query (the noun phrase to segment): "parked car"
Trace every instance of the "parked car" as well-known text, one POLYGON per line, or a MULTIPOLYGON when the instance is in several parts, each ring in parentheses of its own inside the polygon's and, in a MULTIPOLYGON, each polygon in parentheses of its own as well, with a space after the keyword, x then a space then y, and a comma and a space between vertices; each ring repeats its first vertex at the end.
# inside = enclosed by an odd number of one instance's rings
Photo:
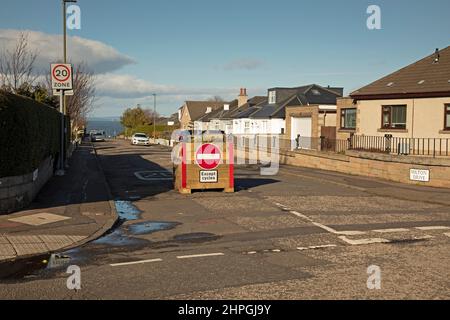
POLYGON ((91 141, 94 142, 104 142, 106 140, 105 133, 104 131, 99 131, 91 133, 91 141))
POLYGON ((137 133, 132 136, 131 143, 133 145, 144 145, 149 146, 150 144, 150 140, 148 136, 146 134, 142 133, 137 133))

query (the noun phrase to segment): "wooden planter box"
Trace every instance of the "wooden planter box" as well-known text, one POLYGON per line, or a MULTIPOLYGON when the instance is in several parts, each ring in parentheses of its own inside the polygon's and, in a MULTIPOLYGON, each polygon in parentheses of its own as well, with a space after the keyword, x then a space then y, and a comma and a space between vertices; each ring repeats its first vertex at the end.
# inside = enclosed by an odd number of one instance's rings
POLYGON ((234 147, 232 142, 226 142, 220 143, 208 142, 197 144, 190 142, 182 142, 177 145, 179 150, 178 163, 174 165, 174 188, 183 194, 190 194, 194 191, 217 190, 221 190, 228 193, 234 192, 234 147), (215 163, 219 157, 220 153, 220 163, 216 165, 215 163), (215 149, 212 153, 209 151, 215 149))

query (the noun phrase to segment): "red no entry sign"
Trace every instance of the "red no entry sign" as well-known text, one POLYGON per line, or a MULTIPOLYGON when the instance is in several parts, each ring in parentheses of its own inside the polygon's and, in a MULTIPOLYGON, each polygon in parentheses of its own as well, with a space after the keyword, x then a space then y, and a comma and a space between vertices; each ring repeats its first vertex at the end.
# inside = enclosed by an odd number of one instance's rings
POLYGON ((212 144, 204 144, 200 147, 199 147, 196 153, 196 161, 200 168, 204 169, 205 170, 212 170, 218 167, 222 159, 222 156, 219 148, 216 146, 212 144))

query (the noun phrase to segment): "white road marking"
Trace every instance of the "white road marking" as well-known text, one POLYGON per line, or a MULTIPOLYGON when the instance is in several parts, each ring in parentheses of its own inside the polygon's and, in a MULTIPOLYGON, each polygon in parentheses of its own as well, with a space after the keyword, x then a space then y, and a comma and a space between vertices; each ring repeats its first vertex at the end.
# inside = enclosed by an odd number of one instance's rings
POLYGON ((323 245, 315 246, 310 246, 311 249, 317 249, 328 248, 337 247, 337 245, 331 244, 327 245, 323 245))
POLYGON ((275 203, 276 206, 284 210, 290 210, 289 207, 288 207, 284 205, 279 203, 275 203))
POLYGON ((334 232, 339 235, 349 236, 362 235, 366 234, 366 232, 358 231, 336 231, 338 232, 334 232))
POLYGON ((332 228, 320 223, 316 222, 307 216, 296 211, 290 211, 290 213, 300 218, 304 219, 308 221, 314 225, 324 230, 333 234, 340 235, 360 235, 365 234, 365 232, 357 231, 338 231, 332 228))
POLYGON ((177 259, 187 259, 196 258, 207 257, 220 256, 224 256, 224 254, 222 253, 211 253, 209 254, 203 254, 191 255, 181 256, 177 256, 177 259))
POLYGON ((331 244, 327 245, 312 246, 306 247, 298 247, 297 250, 301 251, 310 250, 321 249, 337 247, 337 245, 331 244))
POLYGON ((314 221, 310 218, 309 217, 302 214, 296 211, 290 211, 290 213, 298 217, 306 220, 310 222, 318 227, 323 229, 327 231, 332 233, 336 233, 337 231, 333 229, 322 224, 318 223, 314 221))
POLYGON ((164 171, 160 170, 158 171, 145 171, 135 172, 134 175, 139 179, 145 181, 169 181, 173 180, 172 173, 168 171, 164 171))
POLYGON ((164 260, 160 259, 151 259, 149 260, 144 260, 131 262, 119 263, 114 264, 110 264, 110 266, 115 267, 124 266, 133 265, 149 263, 157 262, 161 262, 164 260))
POLYGON ((355 240, 348 239, 346 236, 343 236, 339 237, 341 240, 351 245, 364 245, 380 243, 389 243, 390 241, 386 239, 380 238, 361 239, 355 240))
POLYGON ((393 228, 391 229, 383 229, 373 230, 374 232, 381 233, 392 233, 403 232, 407 232, 411 230, 404 228, 393 228))
POLYGON ((450 229, 449 227, 441 226, 429 226, 427 227, 416 227, 416 229, 424 231, 437 230, 446 230, 450 229))
POLYGON ((422 240, 433 239, 434 237, 429 235, 425 235, 425 236, 414 237, 414 240, 422 240))

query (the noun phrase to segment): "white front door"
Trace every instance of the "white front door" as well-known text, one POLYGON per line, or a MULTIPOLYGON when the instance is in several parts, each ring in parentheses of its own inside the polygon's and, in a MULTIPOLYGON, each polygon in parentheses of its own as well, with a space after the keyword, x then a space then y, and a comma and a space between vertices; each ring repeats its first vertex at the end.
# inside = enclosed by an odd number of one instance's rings
POLYGON ((311 149, 312 143, 311 139, 312 135, 312 117, 299 118, 301 117, 291 117, 291 138, 293 149, 311 149))

